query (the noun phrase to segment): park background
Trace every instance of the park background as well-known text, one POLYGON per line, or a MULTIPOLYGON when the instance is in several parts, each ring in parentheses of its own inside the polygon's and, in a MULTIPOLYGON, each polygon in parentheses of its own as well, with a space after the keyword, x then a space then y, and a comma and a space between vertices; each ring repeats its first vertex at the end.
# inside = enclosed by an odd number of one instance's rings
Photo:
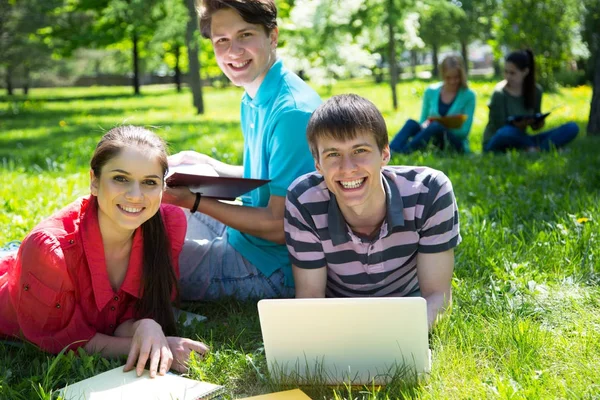
MULTIPOLYGON (((385 387, 325 387, 313 381, 303 388, 314 398, 411 398, 592 399, 600 396, 600 278, 598 224, 599 217, 600 91, 600 3, 596 0, 471 0, 457 1, 363 0, 277 1, 280 12, 280 57, 325 97, 353 91, 370 99, 382 110, 392 136, 407 118, 419 118, 422 95, 427 85, 437 80, 437 63, 447 53, 459 53, 468 60, 471 86, 478 95, 471 140, 475 155, 461 156, 429 151, 394 158, 392 163, 430 166, 444 171, 452 179, 459 206, 463 241, 456 251, 453 310, 430 335, 435 364, 429 381, 416 385, 398 379, 385 387), (512 49, 531 47, 537 55, 538 79, 545 89, 543 110, 558 106, 546 123, 549 128, 573 120, 580 126, 580 137, 563 153, 480 155, 489 97, 501 76, 503 56, 512 49)), ((242 137, 239 125, 240 89, 230 86, 217 68, 209 41, 199 37, 192 0, 0 0, 0 85, 6 92, 0 96, 0 245, 22 238, 35 224, 89 190, 89 158, 101 134, 117 124, 129 123, 151 127, 169 142, 172 152, 193 148, 230 163, 241 163, 242 137)), ((191 362, 190 376, 223 384, 232 398, 289 388, 268 380, 255 304, 226 300, 216 303, 184 304, 184 308, 209 316, 209 321, 184 328, 182 334, 207 342, 213 350, 206 360, 191 362)), ((52 398, 54 389, 121 364, 121 360, 105 360, 91 354, 48 356, 29 344, 2 342, 0 346, 0 399, 52 398)))

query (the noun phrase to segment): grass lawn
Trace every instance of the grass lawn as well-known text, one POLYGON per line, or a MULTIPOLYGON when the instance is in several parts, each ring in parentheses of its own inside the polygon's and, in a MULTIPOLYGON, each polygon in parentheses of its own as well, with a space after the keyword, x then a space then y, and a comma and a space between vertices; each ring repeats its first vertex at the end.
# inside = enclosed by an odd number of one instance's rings
MULTIPOLYGON (((481 155, 481 136, 487 120, 487 104, 494 82, 473 82, 478 102, 471 140, 475 155, 456 156, 424 152, 392 159, 397 164, 426 165, 442 170, 452 179, 460 211, 462 243, 456 250, 456 267, 453 281, 454 309, 435 329, 429 341, 433 352, 433 369, 429 380, 417 386, 397 382, 386 387, 303 387, 312 398, 365 399, 409 398, 530 399, 564 398, 591 399, 600 396, 600 242, 598 226, 600 219, 600 141, 582 136, 564 153, 534 154, 481 155)), ((192 148, 231 163, 241 163, 242 138, 239 126, 239 88, 205 90, 206 114, 198 117, 192 112, 190 93, 177 94, 169 87, 143 87, 143 97, 130 96, 130 88, 76 88, 33 90, 28 99, 0 97, 0 244, 21 239, 36 223, 89 190, 88 161, 102 133, 117 124, 127 123, 151 126, 169 142, 173 152, 192 148)), ((209 321, 183 329, 182 336, 198 337, 213 349, 207 359, 190 365, 191 376, 228 386, 228 397, 235 398, 290 388, 269 382, 255 303, 226 302, 186 304, 185 308, 209 316, 209 321)), ((31 345, 0 343, 0 399, 50 399, 54 389, 121 364, 121 360, 106 360, 96 356, 67 354, 57 357, 40 352, 31 345)), ((322 92, 323 97, 351 91, 373 100, 383 112, 392 136, 409 117, 418 119, 425 82, 413 81, 398 85, 400 110, 393 111, 388 87, 365 82, 338 83, 332 93, 322 92)), ((563 104, 547 119, 547 128, 574 119, 584 133, 592 91, 587 86, 544 95, 543 109, 563 104)))

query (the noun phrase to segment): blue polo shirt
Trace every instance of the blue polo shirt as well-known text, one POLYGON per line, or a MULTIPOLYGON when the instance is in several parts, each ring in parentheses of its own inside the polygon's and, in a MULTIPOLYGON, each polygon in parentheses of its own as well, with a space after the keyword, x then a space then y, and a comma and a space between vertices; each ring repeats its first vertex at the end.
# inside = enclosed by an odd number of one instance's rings
MULTIPOLYGON (((306 129, 311 113, 322 103, 319 95, 298 76, 285 68, 282 61, 278 59, 270 69, 253 99, 245 92, 241 105, 241 122, 244 139, 244 152, 243 156, 244 174, 245 178, 269 179, 270 183, 251 192, 242 197, 243 206, 267 207, 271 195, 285 197, 289 185, 298 177, 315 169, 306 136, 306 129)), ((268 277, 278 269, 282 269, 286 277, 286 286, 293 286, 293 280, 290 261, 286 247, 239 231, 228 226, 228 239, 230 244, 246 259, 268 277)))

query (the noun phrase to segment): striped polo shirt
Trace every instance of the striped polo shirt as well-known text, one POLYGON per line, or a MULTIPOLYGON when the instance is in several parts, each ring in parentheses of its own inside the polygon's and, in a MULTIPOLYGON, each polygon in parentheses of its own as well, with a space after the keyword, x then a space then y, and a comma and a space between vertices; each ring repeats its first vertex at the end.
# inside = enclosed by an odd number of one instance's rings
POLYGON ((371 240, 356 235, 346 223, 334 196, 328 189, 322 175, 314 172, 302 176, 293 182, 287 193, 284 225, 287 246, 292 264, 300 268, 311 269, 327 267, 326 297, 397 296, 406 296, 420 289, 417 278, 417 253, 440 253, 457 246, 460 242, 458 209, 450 180, 440 171, 425 167, 399 166, 387 166, 382 169, 382 180, 386 195, 386 216, 377 235, 371 240))

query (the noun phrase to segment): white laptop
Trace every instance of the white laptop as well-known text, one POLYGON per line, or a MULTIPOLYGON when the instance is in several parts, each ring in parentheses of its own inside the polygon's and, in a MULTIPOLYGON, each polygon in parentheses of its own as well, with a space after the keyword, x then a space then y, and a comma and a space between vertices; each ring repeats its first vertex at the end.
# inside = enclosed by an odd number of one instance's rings
POLYGON ((422 297, 389 297, 381 298, 276 299, 258 301, 258 309, 269 373, 275 380, 292 382, 300 384, 322 383, 331 384, 348 383, 352 384, 387 383, 395 376, 405 379, 415 379, 430 371, 431 360, 428 344, 428 332, 426 302, 422 297))

